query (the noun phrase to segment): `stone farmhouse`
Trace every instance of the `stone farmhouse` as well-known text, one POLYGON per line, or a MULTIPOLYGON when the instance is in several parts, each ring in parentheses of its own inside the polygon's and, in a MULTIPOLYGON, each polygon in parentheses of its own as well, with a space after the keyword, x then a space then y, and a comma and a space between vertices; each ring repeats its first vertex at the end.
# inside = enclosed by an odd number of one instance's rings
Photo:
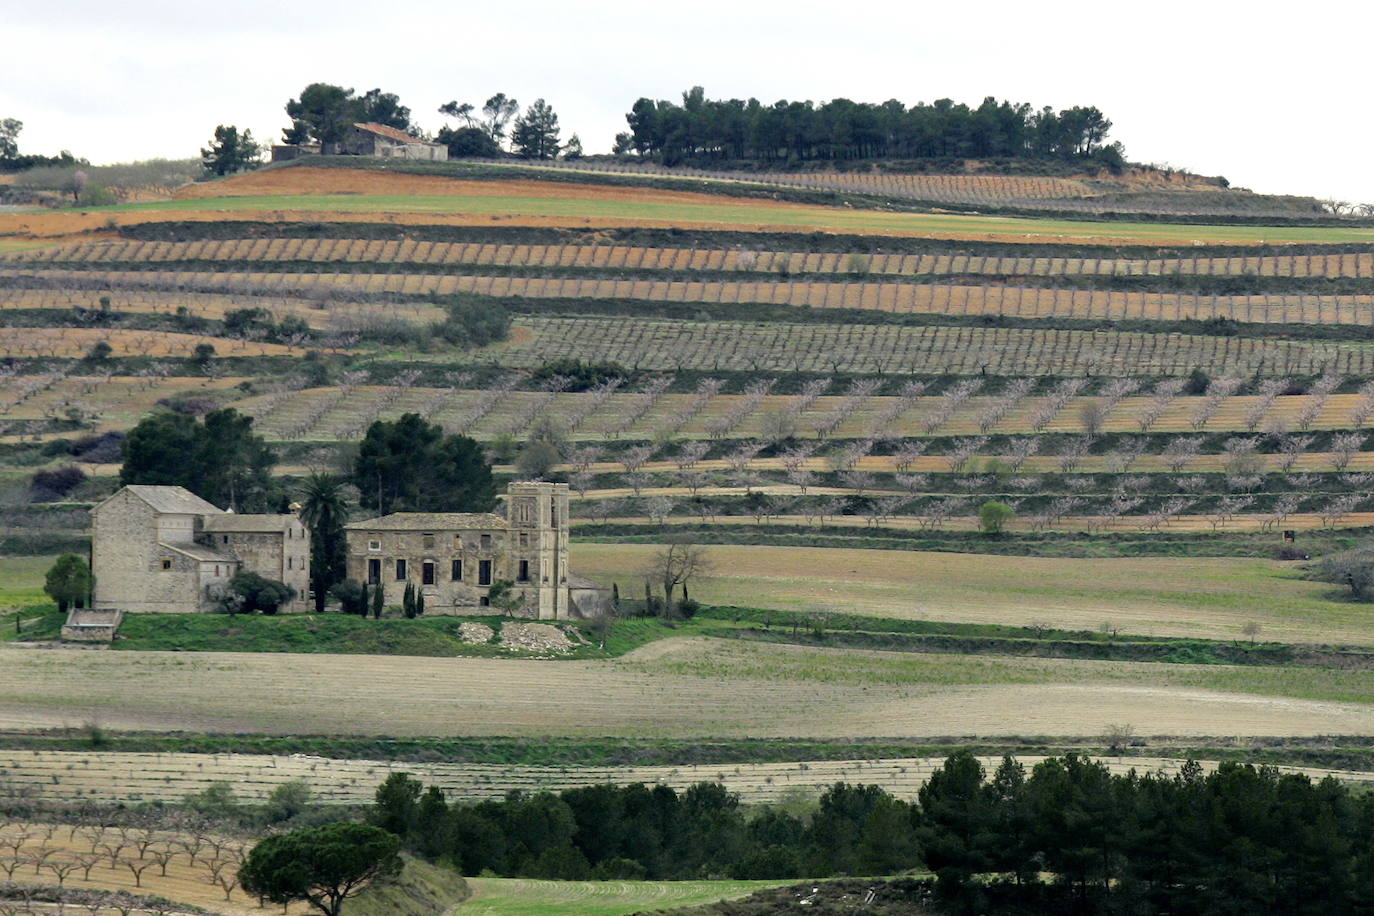
POLYGON ((313 155, 348 155, 430 161, 447 161, 449 151, 445 145, 421 139, 389 126, 367 122, 353 124, 340 142, 325 144, 275 145, 272 149, 272 161, 285 161, 313 155))
POLYGON ((284 612, 308 611, 310 542, 308 529, 296 515, 236 514, 220 509, 180 486, 125 486, 92 509, 91 568, 95 578, 93 609, 131 612, 194 613, 213 610, 208 587, 225 584, 239 571, 249 571, 284 583, 295 590, 298 597, 280 609, 284 612))
POLYGON ((546 619, 562 619, 599 616, 610 610, 610 591, 569 571, 568 484, 521 481, 508 485, 505 516, 489 513, 396 513, 346 525, 347 577, 382 589, 386 604, 399 604, 408 583, 425 596, 425 614, 490 614, 489 588, 498 581, 509 581, 524 603, 516 615, 546 619))

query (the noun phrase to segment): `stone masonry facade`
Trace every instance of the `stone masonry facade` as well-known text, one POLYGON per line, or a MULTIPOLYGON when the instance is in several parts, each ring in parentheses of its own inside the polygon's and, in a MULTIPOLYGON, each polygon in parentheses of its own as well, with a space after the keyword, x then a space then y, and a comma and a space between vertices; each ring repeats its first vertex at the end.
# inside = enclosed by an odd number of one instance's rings
POLYGON ((400 604, 407 584, 424 594, 426 614, 477 615, 492 613, 489 602, 491 585, 508 580, 523 603, 517 615, 542 619, 564 619, 604 614, 609 599, 596 584, 570 574, 568 558, 568 484, 521 481, 508 485, 505 516, 489 513, 397 513, 346 525, 348 578, 383 589, 383 600, 387 605, 400 604))
POLYGON ((211 611, 210 590, 227 584, 238 571, 249 571, 286 583, 298 596, 280 610, 291 612, 309 610, 309 532, 295 515, 237 515, 222 510, 181 487, 153 486, 126 486, 92 509, 91 565, 95 580, 93 607, 131 612, 194 613, 211 611))

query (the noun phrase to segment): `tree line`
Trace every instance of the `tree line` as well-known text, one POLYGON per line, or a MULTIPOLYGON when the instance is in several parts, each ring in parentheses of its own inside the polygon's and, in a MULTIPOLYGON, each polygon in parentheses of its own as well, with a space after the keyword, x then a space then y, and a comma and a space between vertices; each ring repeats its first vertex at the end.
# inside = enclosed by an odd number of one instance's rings
POLYGON ((1356 794, 1331 777, 1320 782, 1268 768, 1225 762, 1209 775, 1191 760, 1176 774, 1112 775, 1103 764, 1073 754, 1046 760, 1030 770, 1008 756, 990 777, 967 750, 949 757, 910 803, 877 787, 836 783, 811 811, 781 804, 747 809, 719 783, 701 783, 680 793, 667 786, 601 785, 540 794, 510 793, 504 800, 451 805, 437 786, 426 788, 406 774, 394 774, 379 788, 368 821, 393 834, 415 855, 454 863, 463 873, 556 879, 778 879, 892 874, 928 868, 942 906, 950 912, 1231 914, 1341 914, 1374 912, 1374 793, 1356 794))
POLYGON ((666 164, 708 160, 754 160, 777 164, 813 160, 967 158, 1057 159, 1082 162, 1094 160, 1111 168, 1124 164, 1124 148, 1105 142, 1112 123, 1098 108, 1077 106, 1060 111, 986 97, 977 108, 945 99, 909 106, 895 99, 880 103, 865 103, 839 98, 822 103, 780 100, 768 106, 757 99, 707 99, 701 86, 683 92, 681 103, 640 97, 626 115, 630 130, 617 136, 615 151, 660 159, 666 164))
POLYGON ((23 122, 13 118, 0 118, 0 173, 22 171, 34 168, 51 166, 63 168, 87 164, 86 160, 77 158, 64 149, 58 156, 47 156, 35 154, 24 154, 20 152, 18 138, 23 129, 23 122))

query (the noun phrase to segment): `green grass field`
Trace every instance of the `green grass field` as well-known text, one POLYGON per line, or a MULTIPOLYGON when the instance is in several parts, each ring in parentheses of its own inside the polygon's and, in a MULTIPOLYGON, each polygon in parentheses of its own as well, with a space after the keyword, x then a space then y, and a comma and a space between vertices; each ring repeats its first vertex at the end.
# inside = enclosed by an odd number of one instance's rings
POLYGON ((650 910, 699 905, 743 897, 763 888, 780 886, 782 882, 742 881, 635 882, 623 881, 589 882, 542 881, 519 879, 469 878, 467 882, 473 893, 473 897, 452 911, 451 916, 618 916, 650 910))
MULTIPOLYGON (((1374 644, 1374 613, 1369 606, 1331 600, 1332 586, 1303 580, 1298 564, 1239 558, 1134 558, 1102 559, 1037 558, 907 551, 751 546, 708 547, 713 566, 708 574, 691 582, 692 596, 706 603, 816 612, 834 611, 915 619, 1014 625, 1045 624, 1063 629, 1096 630, 1107 621, 1124 633, 1238 639, 1247 620, 1261 624, 1262 638, 1286 642, 1374 644)), ((642 572, 657 548, 650 545, 574 543, 572 561, 579 574, 619 584, 624 595, 642 587, 642 572)))
POLYGON ((48 603, 49 599, 43 591, 44 576, 56 558, 49 556, 0 556, 0 613, 6 608, 48 603))
MULTIPOLYGON (((245 196, 136 203, 89 209, 93 212, 193 211, 226 212, 249 210, 343 213, 407 212, 525 217, 582 218, 600 221, 630 220, 666 224, 718 224, 723 228, 758 225, 851 232, 1040 239, 1111 238, 1142 242, 1197 241, 1213 244, 1374 242, 1374 229, 1334 227, 1200 226, 1159 223, 1106 222, 914 213, 894 213, 801 205, 764 206, 725 197, 717 204, 654 201, 650 190, 644 200, 608 200, 521 196, 478 197, 350 194, 245 196)), ((558 194, 558 185, 550 185, 552 194, 558 194)))

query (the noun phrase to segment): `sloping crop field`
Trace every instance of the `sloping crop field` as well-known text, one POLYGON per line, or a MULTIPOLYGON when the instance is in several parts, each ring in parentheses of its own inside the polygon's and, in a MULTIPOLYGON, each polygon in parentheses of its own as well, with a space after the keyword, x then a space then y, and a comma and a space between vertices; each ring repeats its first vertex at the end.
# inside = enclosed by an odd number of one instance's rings
POLYGON ((562 244, 556 245, 372 240, 340 238, 244 239, 185 242, 109 241, 8 249, 7 260, 28 264, 61 263, 216 261, 297 261, 390 264, 649 270, 681 272, 754 272, 770 274, 830 274, 894 276, 977 275, 996 277, 1145 277, 1194 276, 1374 278, 1374 253, 1349 253, 1212 257, 1122 258, 1082 257, 1020 257, 995 255, 808 252, 746 248, 693 248, 628 246, 613 244, 562 244))
POLYGON ((376 219, 379 214, 397 214, 399 223, 421 215, 428 224, 481 225, 500 220, 509 224, 585 227, 638 225, 760 230, 817 229, 865 234, 951 238, 1120 242, 1124 244, 1209 243, 1356 242, 1374 240, 1374 230, 1352 227, 1177 226, 1164 223, 1092 222, 916 213, 898 213, 732 198, 686 192, 528 181, 473 181, 339 169, 312 169, 307 166, 279 169, 197 186, 185 192, 203 197, 96 208, 80 213, 0 213, 0 233, 52 236, 106 228, 112 214, 118 224, 127 225, 176 214, 177 218, 315 220, 327 212, 332 220, 376 219))
POLYGON ((304 355, 304 348, 266 342, 157 331, 85 328, 0 327, 0 356, 22 358, 79 358, 84 356, 97 344, 102 342, 110 345, 112 357, 130 356, 191 358, 199 345, 211 345, 218 356, 304 355))
POLYGON ((0 648, 0 728, 75 727, 87 721, 122 730, 398 735, 510 735, 830 737, 1047 734, 1060 735, 1102 734, 1109 724, 1130 722, 1139 734, 1212 735, 1220 728, 1237 735, 1374 734, 1374 672, 1303 668, 1254 668, 917 655, 692 639, 656 643, 614 662, 560 662, 293 655, 61 652, 0 648))
MULTIPOLYGON (((232 288, 244 294, 262 290, 368 294, 445 295, 468 293, 501 298, 623 300, 737 305, 740 318, 749 318, 751 305, 781 305, 799 308, 861 310, 891 313, 1031 319, 1053 318, 1168 321, 1214 321, 1219 319, 1265 324, 1369 324, 1374 313, 1374 295, 1253 295, 1231 296, 991 286, 841 282, 689 282, 670 280, 543 278, 408 274, 209 273, 188 271, 173 278, 166 272, 70 271, 49 270, 42 273, 48 280, 103 282, 116 289, 134 284, 188 283, 193 289, 232 288)), ((214 308, 196 311, 217 318, 214 308)), ((288 313, 303 311, 296 304, 288 313)))
POLYGON ((1182 375, 1196 367, 1216 374, 1277 375, 1331 371, 1355 375, 1374 375, 1374 346, 1101 331, 918 327, 798 325, 719 321, 706 326, 681 321, 537 318, 521 320, 531 337, 482 352, 499 352, 502 363, 517 368, 533 368, 560 358, 613 362, 658 371, 691 369, 700 371, 811 372, 1032 375, 1080 375, 1140 373, 1154 375, 1182 375))
MULTIPOLYGON (((1149 636, 1170 635, 1240 640, 1245 622, 1261 623, 1263 638, 1285 642, 1374 644, 1374 616, 1357 604, 1334 604, 1325 598, 1331 586, 1303 580, 1292 564, 1239 558, 1185 559, 1152 557, 1105 560, 992 556, 968 554, 735 545, 709 548, 709 573, 691 582, 692 595, 705 603, 935 620, 1020 625, 1044 624, 1062 629, 1097 630, 1106 621, 1128 633, 1149 636)), ((623 594, 632 592, 657 548, 650 545, 577 543, 572 558, 582 575, 619 582, 623 594)))

